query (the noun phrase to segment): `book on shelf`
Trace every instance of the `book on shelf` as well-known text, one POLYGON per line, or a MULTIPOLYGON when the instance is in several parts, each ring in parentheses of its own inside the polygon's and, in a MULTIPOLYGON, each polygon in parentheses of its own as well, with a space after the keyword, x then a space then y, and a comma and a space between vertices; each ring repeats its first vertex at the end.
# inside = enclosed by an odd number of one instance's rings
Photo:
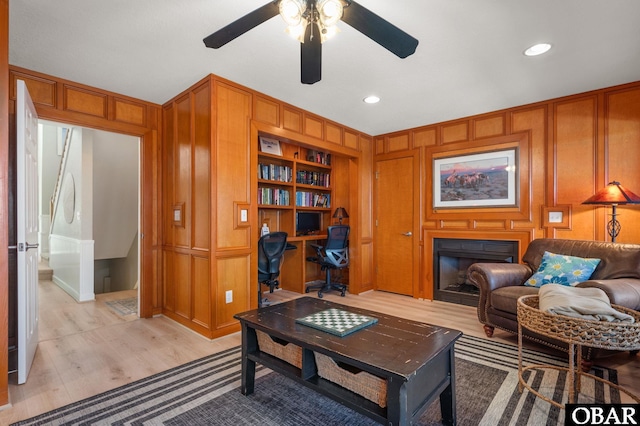
POLYGON ((277 188, 259 188, 258 193, 258 205, 271 205, 290 206, 290 191, 277 188))
POLYGON ((330 208, 330 194, 309 192, 310 191, 296 191, 296 206, 303 207, 307 207, 330 208))
POLYGON ((310 185, 326 187, 330 187, 330 173, 318 172, 312 171, 298 170, 296 174, 296 183, 310 185))
POLYGON ((307 155, 307 161, 312 162, 318 163, 326 165, 331 165, 331 154, 315 150, 308 150, 307 155))
POLYGON ((293 173, 291 167, 272 164, 259 163, 258 168, 258 178, 264 180, 268 180, 284 182, 292 182, 293 173))

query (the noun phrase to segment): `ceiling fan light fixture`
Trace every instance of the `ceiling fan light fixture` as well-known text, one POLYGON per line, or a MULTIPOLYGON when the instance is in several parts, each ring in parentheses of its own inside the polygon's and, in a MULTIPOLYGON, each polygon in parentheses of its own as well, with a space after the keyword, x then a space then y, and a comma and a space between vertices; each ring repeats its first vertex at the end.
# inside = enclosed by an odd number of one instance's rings
POLYGON ((305 0, 281 0, 279 4, 279 13, 280 15, 289 27, 294 27, 298 26, 302 23, 304 14, 306 10, 307 4, 305 0))
POLYGON ((280 14, 288 27, 286 31, 300 42, 301 84, 313 84, 321 80, 322 58, 322 42, 337 32, 336 23, 341 20, 398 57, 405 58, 415 53, 418 44, 418 40, 353 0, 269 0, 269 2, 216 31, 202 40, 207 48, 217 49, 274 17, 280 14))
POLYGON ((321 26, 320 33, 321 39, 321 43, 323 43, 329 39, 333 37, 340 32, 340 31, 339 27, 335 26, 336 25, 327 27, 320 25, 321 26))
POLYGON ((343 3, 339 0, 318 0, 316 5, 319 15, 319 19, 323 26, 328 28, 336 25, 338 21, 342 18, 343 14, 343 3))
POLYGON ((304 36, 305 30, 307 26, 307 22, 306 19, 302 19, 300 23, 298 25, 294 26, 288 26, 285 31, 288 34, 293 38, 301 42, 302 43, 304 43, 304 36))

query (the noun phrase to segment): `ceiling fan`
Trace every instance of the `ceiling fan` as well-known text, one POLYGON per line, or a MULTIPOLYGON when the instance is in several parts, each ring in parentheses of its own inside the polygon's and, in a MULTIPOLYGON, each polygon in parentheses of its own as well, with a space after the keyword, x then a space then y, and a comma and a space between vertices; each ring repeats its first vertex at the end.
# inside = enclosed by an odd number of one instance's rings
POLYGON ((305 84, 313 84, 321 80, 321 44, 336 31, 335 25, 340 19, 399 57, 405 58, 414 53, 418 44, 418 40, 354 1, 348 0, 275 0, 264 5, 210 35, 203 40, 206 46, 217 49, 273 17, 280 14, 289 26, 287 31, 301 42, 301 82, 305 84))

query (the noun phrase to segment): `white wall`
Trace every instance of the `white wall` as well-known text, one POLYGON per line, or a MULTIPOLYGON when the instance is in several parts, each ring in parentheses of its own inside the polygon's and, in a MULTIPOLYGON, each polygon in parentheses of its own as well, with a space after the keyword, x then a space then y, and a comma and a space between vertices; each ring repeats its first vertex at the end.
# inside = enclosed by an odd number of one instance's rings
POLYGON ((83 240, 52 234, 50 237, 50 256, 49 263, 53 270, 53 281, 75 299, 80 302, 95 300, 93 281, 94 268, 93 257, 93 240, 83 240))
POLYGON ((53 281, 78 301, 86 301, 95 299, 93 287, 93 253, 94 249, 93 236, 93 142, 92 132, 85 132, 79 128, 74 128, 68 150, 68 156, 64 173, 63 186, 65 185, 64 179, 73 178, 75 190, 75 201, 72 214, 67 220, 63 212, 65 195, 61 194, 52 219, 53 223, 50 239, 50 254, 49 263, 54 272, 53 281))
POLYGON ((137 233, 135 233, 130 248, 126 257, 109 259, 96 260, 94 263, 94 292, 97 294, 116 291, 130 290, 138 288, 139 280, 139 269, 138 260, 139 256, 138 237, 137 233))
POLYGON ((93 191, 96 195, 93 199, 94 222, 93 235, 95 242, 95 260, 127 257, 133 239, 138 232, 139 168, 139 151, 137 139, 130 136, 103 132, 93 132, 93 164, 94 170, 93 191))
POLYGON ((138 241, 138 235, 135 234, 126 258, 111 259, 111 291, 118 291, 136 289, 138 285, 139 276, 138 259, 139 248, 138 241))
MULTIPOLYGON (((49 262, 54 272, 54 281, 77 300, 90 300, 103 291, 104 277, 112 276, 115 281, 112 290, 134 289, 138 279, 138 247, 137 242, 139 218, 139 139, 135 137, 89 129, 73 128, 72 137, 63 176, 74 176, 76 207, 71 223, 65 220, 63 209, 65 193, 61 193, 59 203, 55 208, 53 230, 50 239, 53 255, 49 262)), ((48 192, 52 193, 59 166, 59 159, 53 173, 48 173, 46 179, 51 188, 48 192)), ((56 143, 52 143, 45 148, 52 148, 46 155, 46 161, 55 155, 56 143)), ((41 197, 42 208, 48 210, 50 195, 41 197)), ((51 126, 57 129, 59 139, 62 126, 52 122, 51 126)), ((51 137, 53 141, 55 134, 52 130, 51 137)))

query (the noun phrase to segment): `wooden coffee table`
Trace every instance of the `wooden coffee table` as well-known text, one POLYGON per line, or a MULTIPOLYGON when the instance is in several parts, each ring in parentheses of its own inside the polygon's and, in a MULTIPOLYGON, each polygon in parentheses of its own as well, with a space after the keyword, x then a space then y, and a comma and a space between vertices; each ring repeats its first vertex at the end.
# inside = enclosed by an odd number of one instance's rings
POLYGON ((462 335, 460 331, 408 320, 376 312, 351 307, 311 297, 303 297, 291 301, 234 315, 242 325, 242 393, 246 395, 253 393, 255 378, 255 362, 260 363, 383 424, 396 425, 412 424, 438 396, 444 424, 456 425, 456 412, 454 354, 454 342, 462 335), (328 356, 339 365, 365 372, 386 384, 386 404, 379 404, 320 376, 314 352, 328 356), (377 323, 342 337, 304 325, 296 323, 298 319, 330 308, 334 308, 376 318, 377 323), (265 333, 281 344, 286 343, 302 352, 298 366, 260 350, 256 331, 265 333))

